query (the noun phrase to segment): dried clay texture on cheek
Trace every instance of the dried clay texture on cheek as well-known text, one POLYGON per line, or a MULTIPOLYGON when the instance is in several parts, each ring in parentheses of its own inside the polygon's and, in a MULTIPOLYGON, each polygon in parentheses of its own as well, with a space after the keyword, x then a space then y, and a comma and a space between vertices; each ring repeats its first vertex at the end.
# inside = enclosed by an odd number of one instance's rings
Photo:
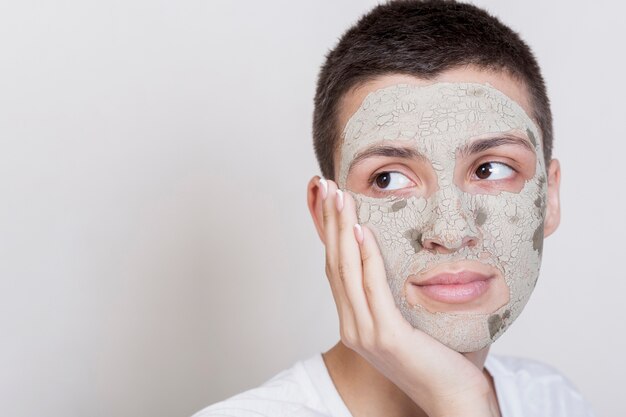
POLYGON ((383 255, 387 276, 394 298, 403 315, 409 322, 457 351, 465 352, 479 350, 494 341, 519 314, 526 303, 537 279, 541 256, 541 239, 537 238, 542 231, 545 206, 545 173, 541 145, 535 138, 541 138, 537 128, 520 107, 500 92, 486 85, 441 83, 423 87, 398 85, 379 90, 369 95, 345 127, 339 185, 344 189, 349 163, 359 151, 379 141, 408 140, 430 161, 437 176, 438 190, 427 198, 413 196, 409 198, 388 197, 378 199, 352 192, 357 204, 358 221, 373 229, 383 255), (463 259, 476 260, 494 267, 502 273, 510 292, 509 300, 495 311, 487 313, 464 313, 432 312, 419 305, 409 305, 404 295, 404 287, 407 276, 444 263, 463 259), (535 177, 527 181, 519 193, 502 192, 497 195, 463 193, 453 182, 456 152, 470 137, 496 132, 507 132, 513 130, 526 132, 536 146, 537 160, 535 177), (421 246, 425 238, 436 239, 454 250, 444 254, 426 250, 421 246), (479 244, 471 247, 462 245, 463 239, 469 236, 476 238, 479 244))

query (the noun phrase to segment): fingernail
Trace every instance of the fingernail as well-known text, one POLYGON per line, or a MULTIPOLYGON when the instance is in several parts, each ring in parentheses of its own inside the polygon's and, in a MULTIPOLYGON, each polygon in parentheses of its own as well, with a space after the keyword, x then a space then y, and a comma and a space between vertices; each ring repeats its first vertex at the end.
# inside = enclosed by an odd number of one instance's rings
POLYGON ((322 199, 325 200, 327 196, 328 190, 328 185, 326 179, 320 177, 319 182, 321 184, 322 194, 322 199))
POLYGON ((358 243, 361 244, 363 241, 363 233, 360 223, 359 225, 358 223, 354 225, 354 229, 355 237, 358 243))
POLYGON ((344 203, 343 197, 343 193, 341 190, 337 189, 336 192, 336 198, 335 203, 336 201, 336 207, 339 212, 342 210, 344 203))

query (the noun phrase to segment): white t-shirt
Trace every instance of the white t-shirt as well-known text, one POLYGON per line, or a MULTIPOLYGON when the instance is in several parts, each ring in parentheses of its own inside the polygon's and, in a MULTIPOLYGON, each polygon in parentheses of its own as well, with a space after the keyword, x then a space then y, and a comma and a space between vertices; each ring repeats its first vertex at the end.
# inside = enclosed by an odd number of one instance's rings
MULTIPOLYGON (((280 373, 262 385, 212 405, 196 413, 193 417, 352 417, 350 412, 339 395, 331 379, 321 355, 321 353, 306 360, 298 362, 292 367, 280 373)), ((575 388, 565 377, 549 366, 527 359, 489 355, 485 363, 485 367, 493 378, 502 417, 593 417, 594 415, 589 405, 575 388)))

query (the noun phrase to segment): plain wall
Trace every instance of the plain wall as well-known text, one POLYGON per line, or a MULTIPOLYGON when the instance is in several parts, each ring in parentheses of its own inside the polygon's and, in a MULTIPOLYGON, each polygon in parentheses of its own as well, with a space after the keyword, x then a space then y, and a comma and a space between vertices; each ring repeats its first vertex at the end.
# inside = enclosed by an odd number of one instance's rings
MULTIPOLYGON (((0 7, 0 408, 5 416, 187 416, 213 402, 260 383, 298 360, 331 347, 339 337, 336 313, 324 272, 323 250, 306 207, 306 182, 318 172, 311 145, 312 100, 317 72, 325 54, 344 30, 376 1, 212 1, 110 0, 106 1, 3 1, 0 7)), ((624 7, 618 2, 603 0, 593 2, 477 0, 520 33, 534 49, 545 75, 555 116, 556 156, 562 161, 562 225, 546 242, 544 264, 538 285, 524 313, 494 346, 493 352, 529 357, 551 364, 570 377, 602 416, 626 416, 622 390, 626 368, 624 240, 624 154, 626 150, 624 107, 624 7)))

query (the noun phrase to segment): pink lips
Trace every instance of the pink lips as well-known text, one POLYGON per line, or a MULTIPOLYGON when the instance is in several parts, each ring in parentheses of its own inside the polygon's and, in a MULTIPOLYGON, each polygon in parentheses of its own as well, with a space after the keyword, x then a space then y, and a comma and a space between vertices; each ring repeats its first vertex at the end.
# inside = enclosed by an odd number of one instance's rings
POLYGON ((472 301, 484 294, 489 288, 490 281, 493 276, 487 275, 472 271, 463 271, 455 273, 441 273, 422 281, 416 282, 412 280, 411 284, 418 288, 425 295, 432 299, 440 302, 457 304, 472 301))

